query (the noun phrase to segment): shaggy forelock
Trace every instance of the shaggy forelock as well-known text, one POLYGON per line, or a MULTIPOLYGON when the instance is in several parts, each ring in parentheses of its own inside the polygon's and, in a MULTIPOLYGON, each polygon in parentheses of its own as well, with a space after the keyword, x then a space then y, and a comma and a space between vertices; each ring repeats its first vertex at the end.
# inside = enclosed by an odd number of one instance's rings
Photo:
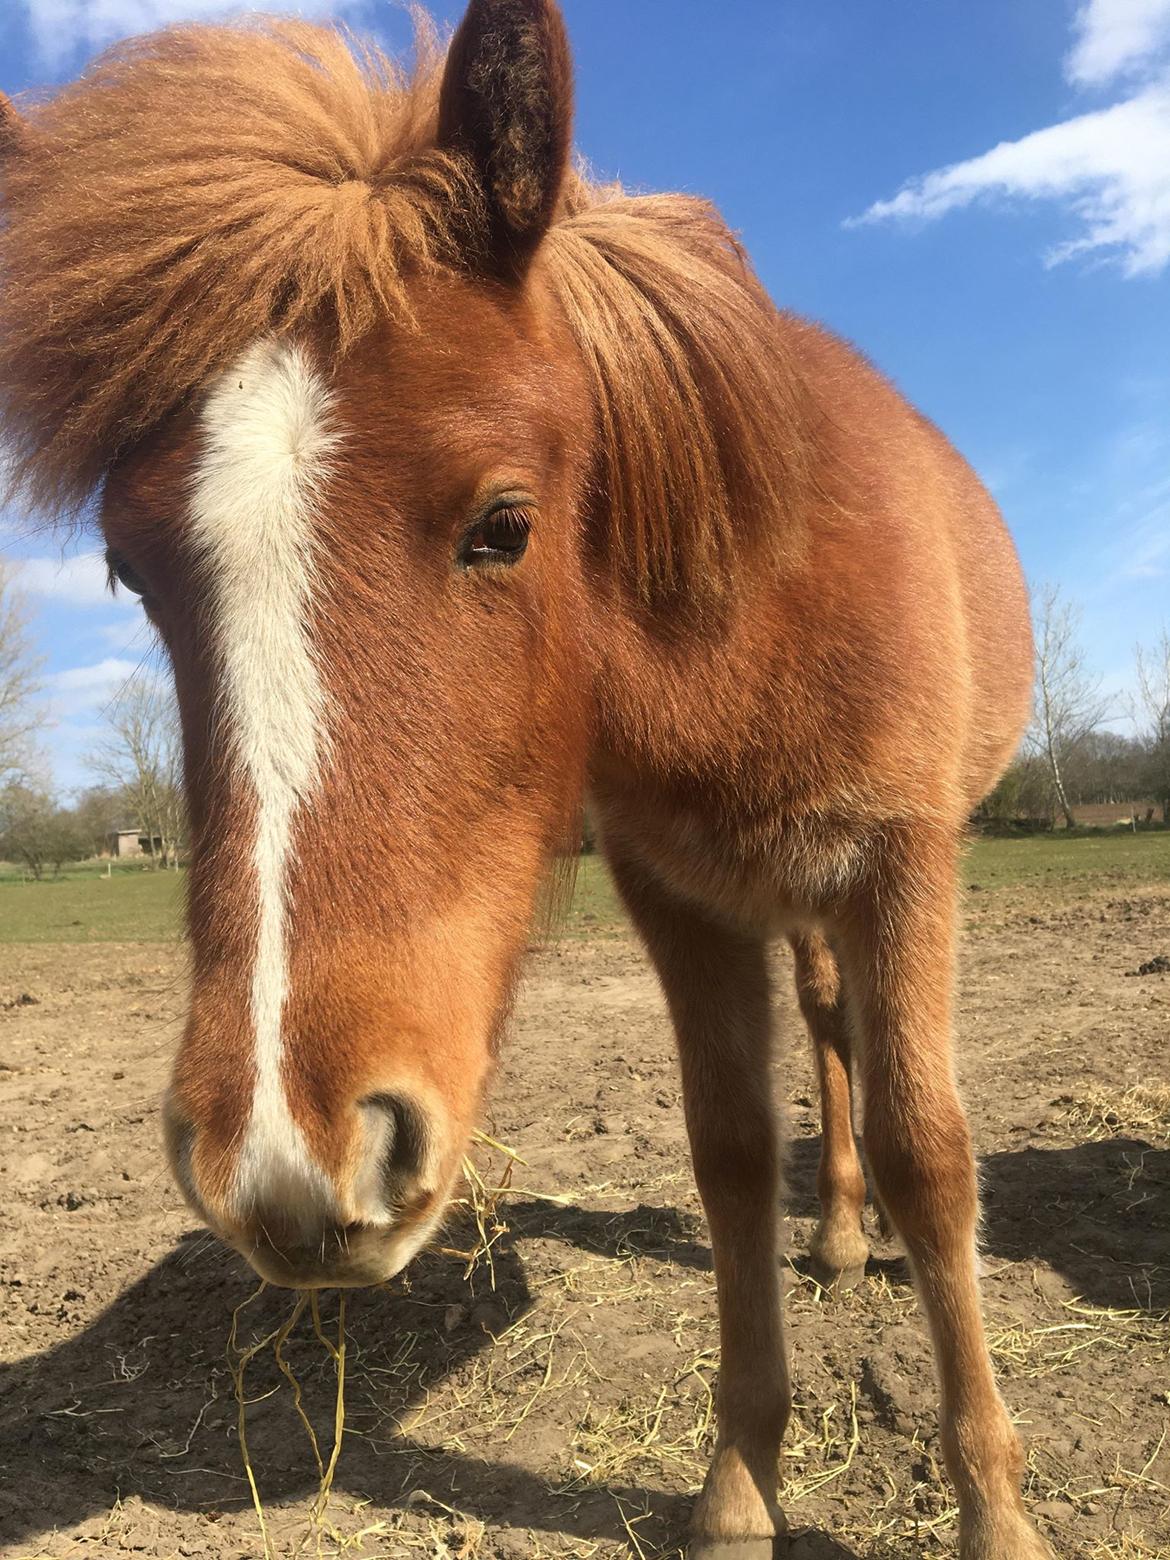
POLYGON ((415 70, 408 74, 378 50, 335 31, 289 20, 256 19, 236 26, 174 28, 127 42, 104 55, 80 80, 25 113, 19 147, 3 171, 4 227, 0 242, 0 394, 18 481, 41 509, 70 509, 85 500, 110 462, 265 332, 325 314, 336 324, 342 350, 384 313, 404 310, 406 278, 417 269, 453 264, 478 215, 478 193, 464 166, 434 149, 439 52, 430 33, 421 32, 415 70))
MULTIPOLYGON (((313 321, 332 330, 339 355, 385 315, 410 320, 410 279, 437 269, 472 272, 489 226, 484 194, 469 161, 435 146, 443 52, 430 25, 418 22, 414 65, 408 70, 341 30, 262 17, 233 25, 176 27, 119 45, 53 98, 25 107, 0 162, 0 413, 10 466, 10 494, 49 517, 75 512, 92 497, 112 463, 266 333, 313 321)), ((782 534, 799 506, 807 461, 796 373, 778 347, 771 306, 718 215, 702 202, 675 196, 631 197, 570 174, 542 249, 542 268, 575 339, 593 392, 597 422, 592 506, 611 564, 644 591, 662 586, 707 590, 762 531, 782 534)))

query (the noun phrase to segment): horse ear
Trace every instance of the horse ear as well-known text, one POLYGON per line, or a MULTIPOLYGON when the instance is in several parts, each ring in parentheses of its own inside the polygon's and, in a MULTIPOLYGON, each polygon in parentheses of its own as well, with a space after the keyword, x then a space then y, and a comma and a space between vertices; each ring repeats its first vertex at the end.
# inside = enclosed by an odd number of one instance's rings
POLYGON ((520 274, 551 222, 568 163, 571 136, 572 92, 571 58, 564 26, 556 0, 472 0, 449 48, 440 94, 438 140, 440 148, 469 158, 474 167, 486 201, 488 224, 486 263, 503 273, 520 274))

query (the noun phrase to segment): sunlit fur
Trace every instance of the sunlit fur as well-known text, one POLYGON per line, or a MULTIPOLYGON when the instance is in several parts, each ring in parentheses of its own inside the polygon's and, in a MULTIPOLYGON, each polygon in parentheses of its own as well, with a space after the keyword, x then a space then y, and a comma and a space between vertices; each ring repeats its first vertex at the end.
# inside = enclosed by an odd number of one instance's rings
MULTIPOLYGON (((23 155, 0 165, 6 221, 0 232, 0 396, 16 482, 25 500, 51 511, 83 504, 113 460, 267 333, 327 317, 342 353, 380 318, 413 314, 412 285, 420 273, 460 272, 487 224, 484 201, 465 159, 434 146, 441 52, 422 28, 414 73, 407 74, 373 46, 309 24, 260 18, 233 28, 177 27, 118 45, 73 85, 25 109, 23 155)), ((809 472, 793 362, 769 349, 758 327, 769 307, 738 244, 708 203, 680 196, 635 196, 570 175, 541 259, 581 348, 600 416, 595 520, 611 563, 648 586, 674 582, 708 589, 761 538, 781 545, 809 472)))
POLYGON ((105 539, 143 581, 174 670, 183 724, 191 826, 192 1001, 165 1113, 175 1172, 195 1206, 266 1275, 284 1283, 366 1283, 395 1272, 439 1221, 490 1081, 542 880, 571 835, 586 787, 616 884, 659 972, 677 1036, 686 1116, 720 1287, 719 1435, 694 1517, 693 1560, 771 1560, 780 1449, 790 1406, 779 1278, 770 943, 789 937, 824 1093, 823 1214, 812 1253, 825 1282, 857 1279, 865 1259, 850 1072, 864 1094, 866 1155, 885 1209, 904 1241, 932 1331, 942 1391, 941 1449, 959 1495, 961 1560, 1039 1560, 1050 1555, 1020 1501, 1021 1449, 990 1370, 974 1266, 977 1179, 951 1051, 958 863, 966 817, 1012 753, 1029 708, 1031 640, 1019 563, 993 502, 956 450, 861 357, 826 332, 774 309, 722 221, 700 200, 601 189, 569 167, 572 65, 555 0, 473 0, 445 59, 424 33, 413 75, 335 32, 282 21, 170 30, 117 48, 75 85, 0 121, 5 219, 0 235, 0 399, 16 489, 46 510, 67 514, 99 493, 105 539), (523 559, 486 559, 471 546, 497 504, 529 528, 523 559))

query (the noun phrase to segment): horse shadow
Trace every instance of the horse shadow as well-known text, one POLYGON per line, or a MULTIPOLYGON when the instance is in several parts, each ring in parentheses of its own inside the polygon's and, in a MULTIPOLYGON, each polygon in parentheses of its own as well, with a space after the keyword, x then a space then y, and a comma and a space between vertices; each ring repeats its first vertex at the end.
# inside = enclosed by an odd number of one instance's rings
POLYGON ((1170 1150, 1126 1135, 1060 1148, 1030 1147, 986 1155, 981 1162, 986 1248, 1014 1262, 1038 1257, 1053 1265, 1081 1297, 1099 1307, 1161 1311, 1170 1309, 1170 1150))
MULTIPOLYGON (((192 1233, 80 1332, 49 1350, 0 1367, 0 1529, 6 1541, 72 1528, 136 1494, 151 1504, 198 1513, 237 1511, 250 1505, 235 1434, 236 1405, 224 1355, 227 1316, 256 1292, 244 1264, 192 1233)), ((691 1218, 671 1208, 642 1206, 619 1214, 520 1198, 508 1206, 509 1233, 494 1248, 495 1288, 466 1283, 461 1266, 435 1251, 423 1253, 393 1287, 349 1295, 350 1341, 379 1338, 379 1345, 353 1343, 353 1383, 361 1388, 347 1404, 349 1427, 337 1482, 347 1492, 402 1511, 444 1499, 484 1522, 589 1540, 628 1540, 632 1513, 640 1540, 667 1550, 683 1538, 691 1497, 617 1480, 586 1484, 571 1474, 566 1427, 563 1471, 544 1477, 511 1458, 479 1458, 458 1447, 457 1423, 446 1441, 413 1437, 410 1428, 440 1381, 467 1378, 479 1355, 539 1304, 519 1243, 547 1238, 601 1257, 661 1259, 695 1271, 709 1271, 712 1259, 691 1218)), ((1043 1259, 1094 1305, 1159 1309, 1170 1305, 1170 1151, 1127 1137, 1056 1149, 1031 1147, 987 1156, 982 1163, 986 1251, 1016 1261, 1043 1259)), ((315 1493, 310 1459, 269 1392, 281 1384, 269 1355, 250 1366, 248 1433, 266 1504, 272 1510, 315 1493)), ((331 1422, 333 1373, 310 1338, 288 1346, 316 1424, 331 1422)), ((815 1214, 816 1138, 792 1144, 788 1206, 798 1217, 815 1214)), ((288 1293, 266 1289, 242 1313, 250 1328, 266 1332, 289 1314, 288 1293)), ((852 1552, 826 1535, 809 1531, 794 1546, 797 1554, 847 1560, 852 1552)), ((456 1244, 468 1233, 453 1227, 447 1237, 456 1244)))
MULTIPOLYGON (((1019 1262, 1038 1260, 1048 1264, 1085 1300, 1099 1307, 1161 1311, 1170 1308, 1170 1150, 1135 1138, 1119 1136, 1058 1148, 1031 1146, 984 1155, 979 1162, 982 1208, 981 1247, 985 1256, 1019 1262)), ((796 1139, 790 1144, 787 1211, 799 1218, 817 1217, 816 1176, 821 1140, 817 1137, 796 1139)), ((906 1277, 904 1265, 885 1257, 871 1258, 871 1271, 900 1271, 906 1277)))
MULTIPOLYGON (((278 1327, 292 1306, 288 1291, 263 1290, 242 1262, 194 1231, 78 1334, 45 1352, 0 1367, 0 1533, 5 1541, 71 1529, 135 1495, 154 1505, 207 1514, 245 1509, 251 1504, 235 1432, 237 1405, 224 1351, 229 1315, 241 1305, 241 1341, 278 1327)), ((566 1441, 564 1476, 542 1477, 512 1460, 487 1460, 412 1437, 409 1425, 440 1381, 459 1376, 538 1303, 516 1240, 544 1236, 599 1255, 660 1257, 697 1269, 710 1268, 710 1253, 693 1239, 693 1223, 672 1209, 643 1207, 618 1214, 519 1199, 507 1208, 510 1231, 493 1249, 495 1287, 465 1282, 462 1265, 434 1251, 421 1253, 402 1279, 380 1290, 350 1291, 347 1302, 351 1392, 347 1392, 347 1433, 336 1486, 394 1509, 447 1511, 454 1502, 466 1517, 591 1540, 628 1538, 627 1521, 636 1521, 639 1538, 665 1547, 682 1541, 692 1497, 615 1481, 595 1484, 572 1478, 566 1441)), ((281 1383, 268 1350, 248 1365, 248 1443, 268 1513, 317 1493, 308 1445, 297 1438, 297 1424, 272 1393, 281 1383)), ((302 1327, 286 1347, 317 1425, 332 1423, 336 1378, 312 1332, 302 1327)), ((336 1324, 336 1295, 323 1299, 326 1327, 336 1324)), ((456 1245, 472 1232, 455 1224, 446 1233, 456 1245)))

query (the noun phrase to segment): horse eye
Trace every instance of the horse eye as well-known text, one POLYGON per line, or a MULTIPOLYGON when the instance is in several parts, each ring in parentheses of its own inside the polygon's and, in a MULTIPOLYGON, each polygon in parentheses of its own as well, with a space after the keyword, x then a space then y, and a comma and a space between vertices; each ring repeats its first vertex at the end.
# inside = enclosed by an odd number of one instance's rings
POLYGON ((130 592, 140 597, 145 597, 148 593, 148 586, 143 579, 123 557, 112 550, 107 550, 106 560, 111 586, 115 580, 130 592))
POLYGON ((461 545, 459 560, 464 567, 472 567, 488 564, 514 565, 523 556, 527 548, 531 527, 530 515, 524 509, 502 504, 477 523, 464 539, 461 545))

